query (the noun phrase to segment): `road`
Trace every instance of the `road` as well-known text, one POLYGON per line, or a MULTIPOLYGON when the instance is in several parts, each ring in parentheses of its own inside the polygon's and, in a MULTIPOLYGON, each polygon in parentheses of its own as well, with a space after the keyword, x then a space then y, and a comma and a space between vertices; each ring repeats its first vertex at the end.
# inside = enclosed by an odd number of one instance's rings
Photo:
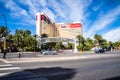
MULTIPOLYGON (((1 76, 0 79, 1 80, 114 80, 120 80, 120 53, 118 52, 114 53, 110 52, 112 53, 100 54, 90 54, 90 58, 89 55, 89 54, 83 56, 87 56, 87 58, 82 58, 74 60, 59 61, 45 62, 34 62, 24 63, 20 63, 4 64, 4 66, 0 66, 0 68, 3 67, 14 67, 10 69, 8 68, 10 70, 2 70, 1 68, 0 73, 1 73, 5 71, 7 72, 7 71, 11 73, 5 76, 1 76)), ((79 56, 81 56, 80 54, 79 56)), ((1 65, 3 65, 2 63, 1 65)))

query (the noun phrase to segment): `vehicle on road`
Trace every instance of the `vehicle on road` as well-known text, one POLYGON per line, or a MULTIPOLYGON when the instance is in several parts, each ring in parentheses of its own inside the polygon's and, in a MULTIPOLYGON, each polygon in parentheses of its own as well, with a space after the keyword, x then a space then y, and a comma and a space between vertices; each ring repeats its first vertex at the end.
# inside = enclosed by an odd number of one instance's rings
POLYGON ((40 52, 44 55, 57 55, 57 51, 55 50, 44 50, 40 52))
POLYGON ((104 53, 105 52, 104 48, 95 48, 94 51, 96 53, 104 53))

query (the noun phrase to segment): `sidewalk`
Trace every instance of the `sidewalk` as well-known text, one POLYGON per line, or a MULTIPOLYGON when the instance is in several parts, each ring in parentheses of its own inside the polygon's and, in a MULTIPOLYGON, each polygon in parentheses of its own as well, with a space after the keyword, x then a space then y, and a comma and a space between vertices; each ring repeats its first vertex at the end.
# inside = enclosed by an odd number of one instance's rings
MULTIPOLYGON (((73 56, 75 57, 46 57, 32 58, 19 58, 7 59, 6 63, 23 63, 28 62, 26 63, 31 62, 45 62, 54 61, 58 61, 71 60, 75 60, 80 58, 77 56, 73 56)), ((81 58, 82 58, 82 57, 81 56, 81 58)), ((83 56, 83 58, 84 58, 84 57, 83 56)))
POLYGON ((60 53, 59 55, 43 55, 39 54, 35 53, 37 54, 32 53, 34 54, 30 53, 29 55, 27 54, 28 55, 24 55, 20 58, 16 57, 8 58, 4 59, 0 58, 0 61, 2 61, 6 63, 20 63, 35 62, 45 62, 54 61, 58 61, 73 60, 83 59, 92 58, 99 58, 103 57, 101 58, 106 57, 113 57, 113 56, 117 57, 119 55, 117 54, 108 54, 110 53, 106 54, 95 54, 93 53, 92 55, 92 51, 90 54, 90 52, 86 53, 88 52, 85 52, 81 53, 71 53, 73 54, 70 53, 66 54, 62 53, 64 54, 60 53))
MULTIPOLYGON (((18 58, 18 53, 17 52, 15 53, 8 53, 6 57, 6 59, 3 59, 1 55, 0 61, 2 61, 6 63, 18 63, 33 62, 39 62, 54 61, 58 61, 71 60, 75 60, 80 58, 81 57, 77 57, 83 54, 77 53, 60 53, 57 55, 43 55, 37 52, 36 53, 32 52, 24 52, 24 54, 22 54, 21 58, 18 58)), ((83 58, 82 56, 81 58, 83 58)))
POLYGON ((80 51, 77 53, 94 53, 94 51, 80 51))

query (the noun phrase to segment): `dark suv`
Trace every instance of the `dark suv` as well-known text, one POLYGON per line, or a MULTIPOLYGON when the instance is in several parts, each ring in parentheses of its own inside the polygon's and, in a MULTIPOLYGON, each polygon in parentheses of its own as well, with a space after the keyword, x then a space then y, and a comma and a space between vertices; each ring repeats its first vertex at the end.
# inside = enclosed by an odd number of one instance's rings
POLYGON ((104 48, 97 48, 93 51, 95 51, 95 53, 104 53, 105 52, 104 48))

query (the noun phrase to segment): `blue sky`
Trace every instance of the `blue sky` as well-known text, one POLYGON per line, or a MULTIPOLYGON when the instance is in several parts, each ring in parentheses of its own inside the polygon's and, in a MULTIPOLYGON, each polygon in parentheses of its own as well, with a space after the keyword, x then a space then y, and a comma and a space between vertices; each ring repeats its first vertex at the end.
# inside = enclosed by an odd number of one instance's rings
POLYGON ((14 33, 16 29, 22 29, 24 30, 29 29, 34 35, 36 32, 35 17, 35 13, 38 12, 43 12, 47 14, 53 22, 60 23, 78 22, 81 21, 83 25, 83 34, 85 38, 89 37, 92 38, 95 34, 99 34, 102 35, 103 38, 108 40, 109 41, 115 41, 120 40, 120 0, 0 0, 0 26, 5 25, 3 16, 1 15, 4 14, 5 14, 7 21, 7 25, 9 29, 10 29, 12 34, 14 33))

